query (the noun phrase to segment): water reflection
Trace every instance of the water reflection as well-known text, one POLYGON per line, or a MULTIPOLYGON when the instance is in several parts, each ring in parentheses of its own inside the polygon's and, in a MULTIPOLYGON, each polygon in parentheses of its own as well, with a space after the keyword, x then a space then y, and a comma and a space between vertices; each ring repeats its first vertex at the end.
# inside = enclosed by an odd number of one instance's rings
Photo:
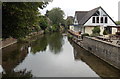
POLYGON ((74 49, 74 55, 75 61, 77 61, 81 60, 87 64, 89 67, 90 65, 90 69, 91 67, 93 71, 94 70, 101 78, 108 77, 118 77, 119 79, 120 75, 120 71, 113 67, 108 64, 95 56, 89 52, 85 50, 73 42, 74 41, 69 40, 74 49))
POLYGON ((26 69, 23 70, 20 70, 20 71, 12 71, 10 73, 6 73, 2 75, 2 79, 9 79, 11 76, 12 78, 14 77, 19 79, 19 78, 23 78, 23 79, 29 79, 34 76, 31 74, 31 71, 26 71, 26 69), (8 77, 9 77, 9 78, 8 77))
POLYGON ((67 37, 63 36, 59 33, 53 33, 55 34, 51 34, 40 36, 37 37, 37 40, 29 44, 15 44, 9 47, 3 49, 3 61, 3 67, 6 74, 3 76, 15 76, 19 75, 24 76, 31 76, 31 75, 35 77, 100 77, 120 77, 119 75, 120 75, 118 70, 114 68, 102 61, 98 58, 85 50, 76 45, 75 43, 70 40, 68 41, 67 37))
POLYGON ((62 46, 64 43, 63 36, 59 33, 52 33, 54 34, 49 34, 39 37, 36 41, 31 44, 31 52, 35 54, 36 53, 46 51, 47 46, 49 46, 50 51, 55 54, 60 53, 62 50, 62 46))
POLYGON ((62 46, 64 43, 63 36, 59 33, 56 33, 49 35, 48 38, 49 47, 50 51, 56 54, 61 52, 62 50, 62 46), (57 38, 56 39, 56 37, 57 37, 57 38))
POLYGON ((2 65, 4 70, 3 73, 3 78, 6 77, 31 77, 32 76, 30 71, 26 72, 26 69, 15 72, 17 71, 14 71, 14 68, 18 65, 24 60, 28 53, 28 46, 26 45, 19 44, 16 44, 12 45, 1 50, 3 51, 2 56, 2 65))
POLYGON ((48 44, 46 36, 43 36, 41 37, 37 40, 31 44, 31 52, 34 54, 41 51, 42 52, 46 50, 48 44))

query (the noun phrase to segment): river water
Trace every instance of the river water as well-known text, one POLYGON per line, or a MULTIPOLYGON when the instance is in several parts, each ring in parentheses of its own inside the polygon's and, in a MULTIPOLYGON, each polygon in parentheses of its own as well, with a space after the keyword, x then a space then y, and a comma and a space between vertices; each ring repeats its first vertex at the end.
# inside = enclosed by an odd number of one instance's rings
POLYGON ((74 43, 74 42, 67 38, 69 37, 63 35, 59 33, 53 33, 53 34, 38 36, 37 35, 37 39, 35 41, 28 44, 24 43, 23 44, 19 43, 12 45, 3 49, 2 58, 2 64, 4 71, 5 76, 9 76, 10 77, 15 76, 20 74, 18 73, 22 73, 25 75, 26 72, 34 77, 120 77, 120 73, 119 70, 116 69, 98 58, 74 43))

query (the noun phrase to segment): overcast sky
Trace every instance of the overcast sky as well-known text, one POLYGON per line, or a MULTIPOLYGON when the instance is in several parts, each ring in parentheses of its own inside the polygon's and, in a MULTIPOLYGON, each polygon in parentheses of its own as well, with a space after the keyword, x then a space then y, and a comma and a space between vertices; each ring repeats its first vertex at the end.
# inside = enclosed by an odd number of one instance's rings
POLYGON ((95 8, 100 6, 104 8, 103 9, 113 18, 113 20, 117 21, 118 19, 118 3, 120 0, 53 0, 53 1, 51 4, 50 2, 48 6, 47 4, 47 7, 42 10, 41 11, 42 14, 45 14, 46 10, 50 10, 55 7, 60 7, 65 13, 65 17, 70 16, 74 16, 76 10, 77 11, 88 11, 95 8))

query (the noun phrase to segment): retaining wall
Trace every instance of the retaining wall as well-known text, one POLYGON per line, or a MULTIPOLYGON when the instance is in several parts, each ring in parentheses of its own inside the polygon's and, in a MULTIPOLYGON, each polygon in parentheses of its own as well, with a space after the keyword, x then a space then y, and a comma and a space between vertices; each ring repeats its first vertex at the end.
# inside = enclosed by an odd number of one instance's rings
POLYGON ((114 45, 110 43, 95 39, 96 38, 90 37, 84 37, 83 40, 83 46, 82 47, 89 51, 98 57, 110 64, 119 69, 120 69, 120 46, 116 45, 114 45))

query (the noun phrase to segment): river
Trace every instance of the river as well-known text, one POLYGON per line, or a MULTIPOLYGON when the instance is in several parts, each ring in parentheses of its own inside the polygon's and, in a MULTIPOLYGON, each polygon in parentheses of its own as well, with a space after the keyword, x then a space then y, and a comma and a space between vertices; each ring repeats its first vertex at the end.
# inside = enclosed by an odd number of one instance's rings
POLYGON ((13 77, 20 74, 21 73, 23 73, 23 75, 19 75, 22 76, 26 74, 29 75, 32 75, 32 77, 102 77, 120 77, 120 73, 119 70, 116 69, 100 59, 93 55, 89 52, 77 45, 66 36, 61 35, 63 34, 57 33, 53 33, 53 34, 38 36, 36 40, 35 41, 28 44, 24 43, 18 43, 2 49, 2 64, 4 71, 5 76, 13 77))

